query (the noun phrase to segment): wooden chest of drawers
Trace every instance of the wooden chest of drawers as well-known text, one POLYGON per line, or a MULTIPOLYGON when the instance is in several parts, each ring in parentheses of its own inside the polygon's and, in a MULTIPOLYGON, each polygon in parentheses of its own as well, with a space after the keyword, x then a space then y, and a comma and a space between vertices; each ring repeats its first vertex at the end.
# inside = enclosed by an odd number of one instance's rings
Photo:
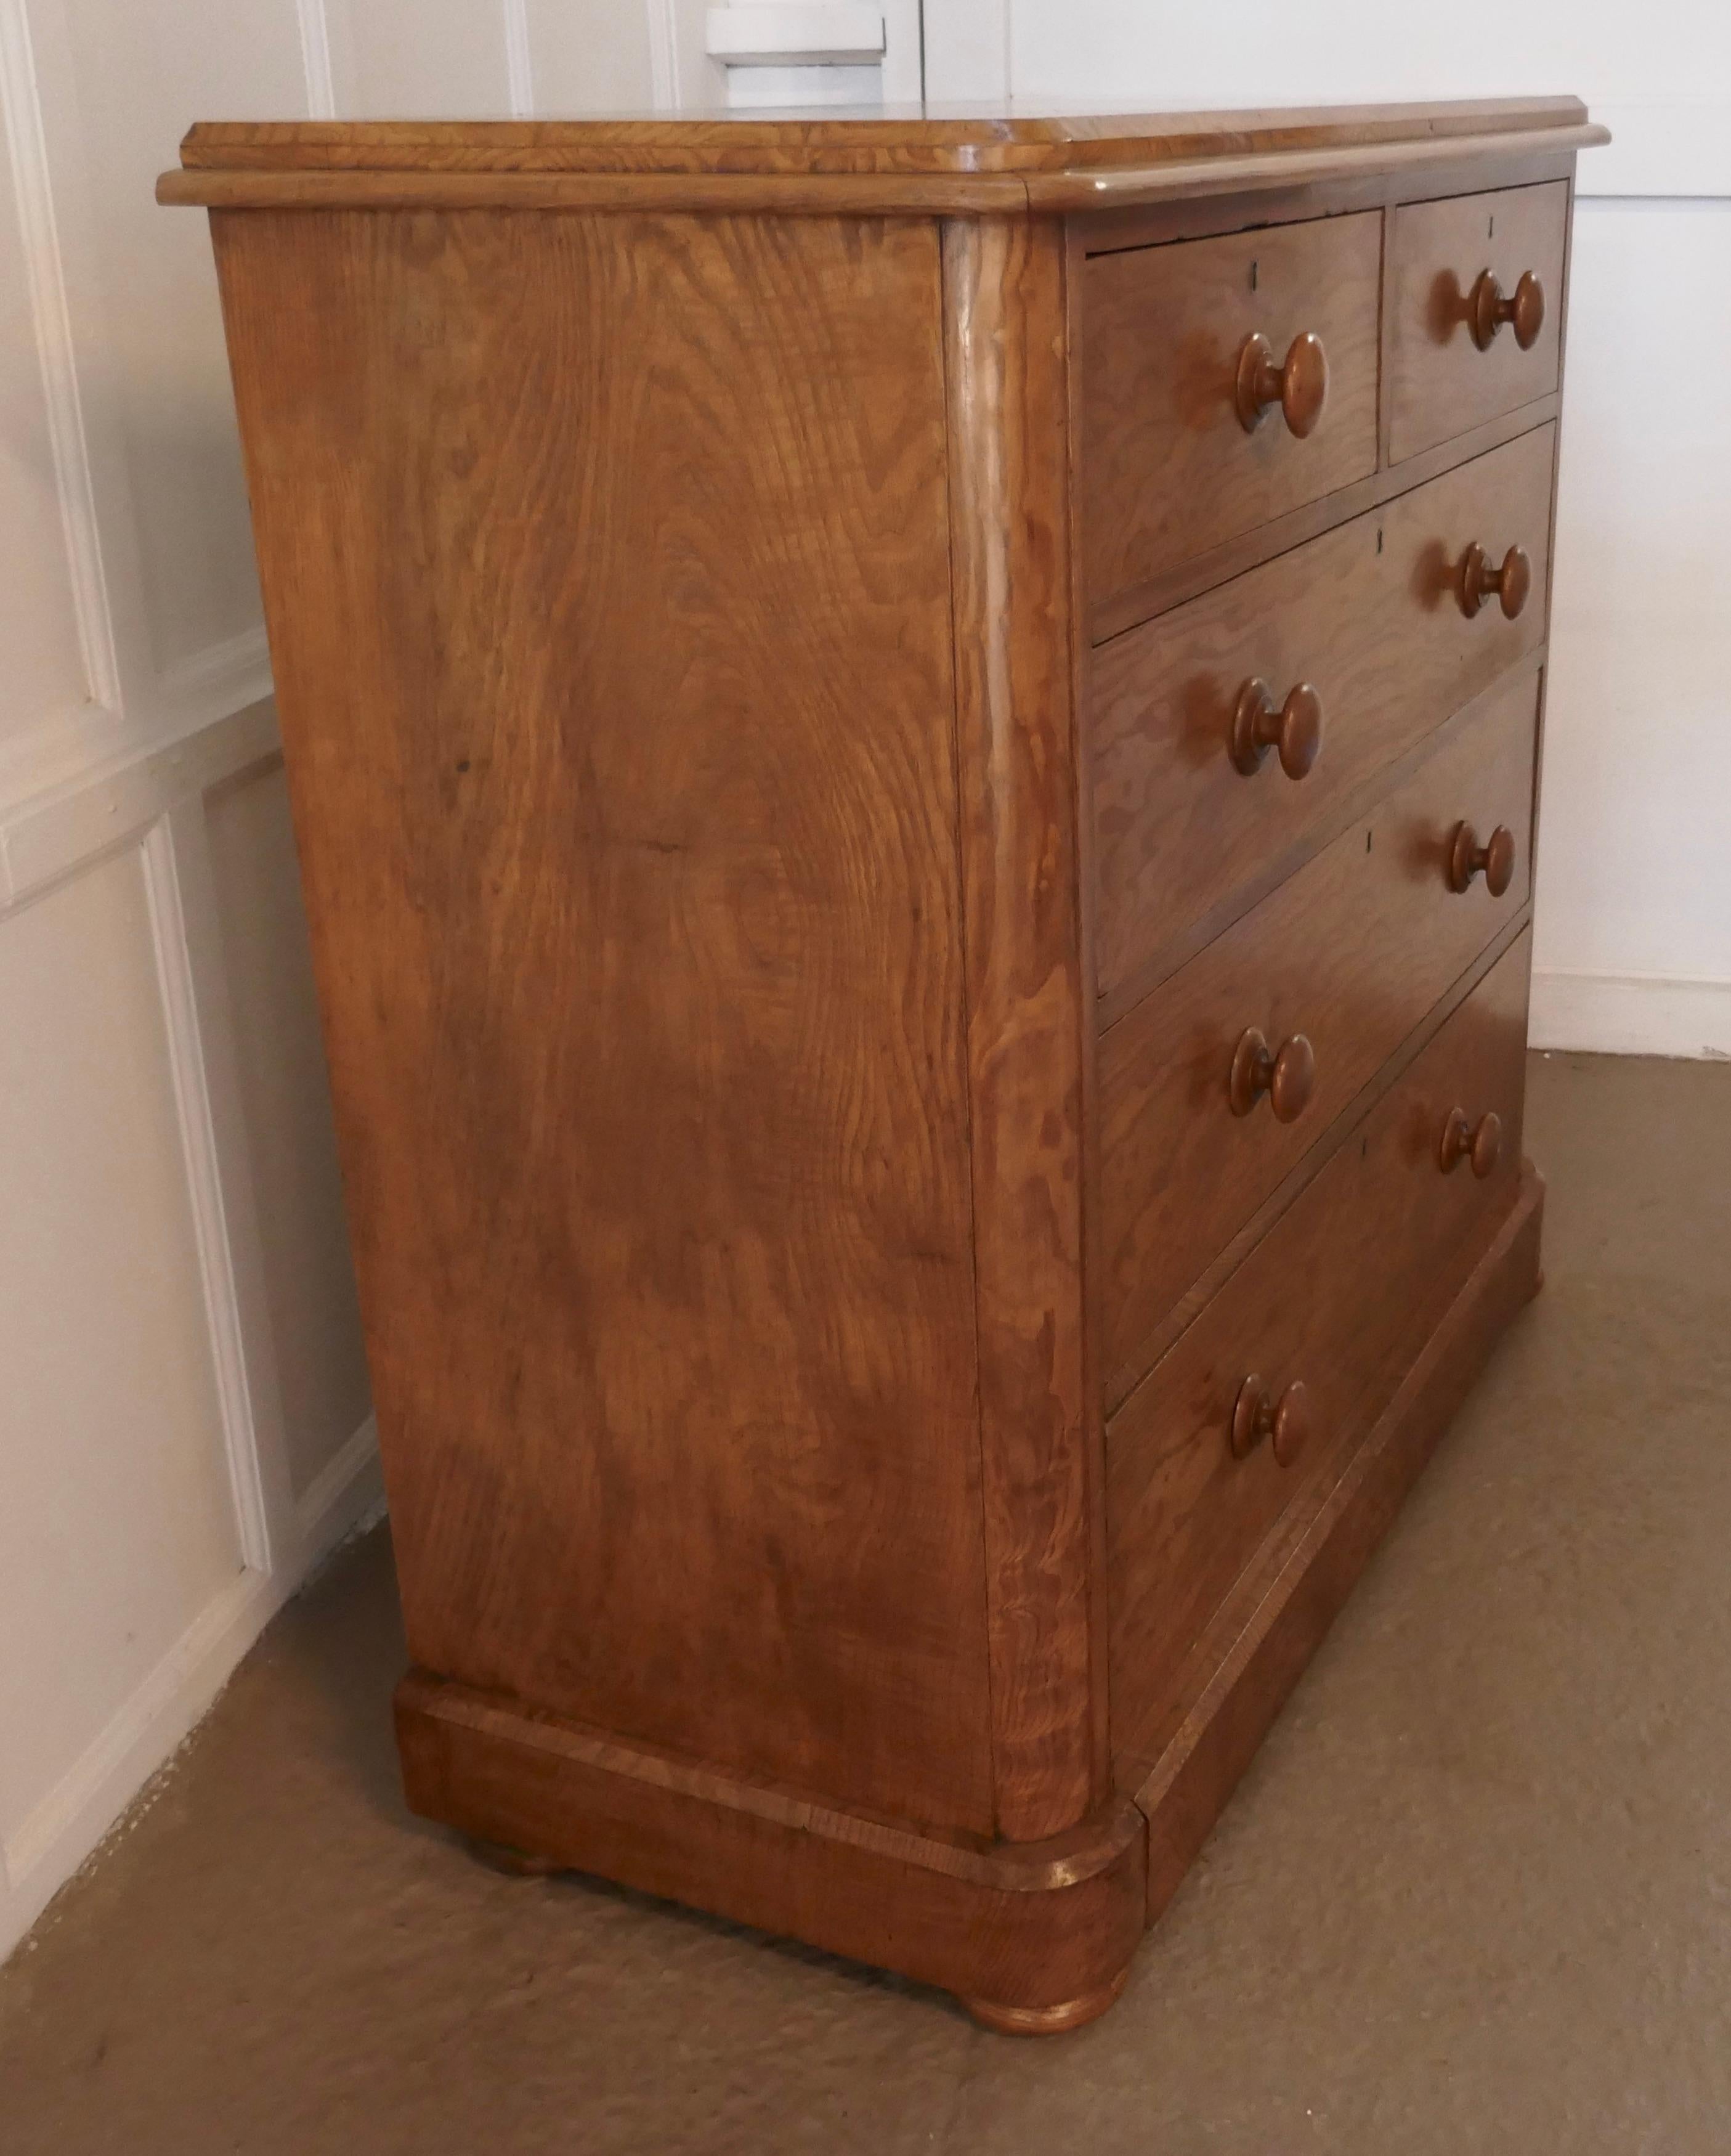
POLYGON ((203 126, 161 195, 211 208, 412 1654, 397 1722, 410 1802, 522 1862, 594 1871, 950 1987, 996 2027, 1063 2029, 1102 2009, 1493 1340, 1537 1282, 1540 1188, 1519 1147, 1533 839, 1573 160, 1603 133, 1563 101, 1153 119, 203 126))

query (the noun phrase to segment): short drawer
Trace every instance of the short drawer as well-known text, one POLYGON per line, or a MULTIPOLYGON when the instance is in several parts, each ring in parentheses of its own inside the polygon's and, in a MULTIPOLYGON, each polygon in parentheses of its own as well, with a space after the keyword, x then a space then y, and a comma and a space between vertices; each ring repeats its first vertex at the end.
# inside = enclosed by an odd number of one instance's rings
POLYGON ((1538 681, 1529 671, 1468 711, 1414 775, 1102 1036, 1099 1055, 1102 1250, 1101 1317, 1109 1403, 1115 1403, 1150 1365, 1146 1343, 1192 1285, 1527 898, 1538 681), (1298 1046, 1284 1060, 1281 1088, 1236 1113, 1231 1091, 1235 1065, 1247 1072, 1251 1034, 1260 1033, 1271 1056, 1302 1035, 1314 1060, 1308 1100, 1299 1109, 1298 1046), (1451 888, 1451 856, 1463 826, 1484 844, 1500 829, 1512 857, 1500 896, 1478 873, 1462 891, 1451 888))
POLYGON ((1344 1466, 1343 1453, 1371 1424, 1513 1201, 1518 1180, 1530 937, 1523 935, 1500 960, 1113 1418, 1106 1434, 1111 1709, 1115 1750, 1131 1753, 1168 1711, 1185 1659, 1288 1505, 1314 1475, 1344 1466), (1295 1382, 1304 1389, 1280 1435, 1304 1431, 1297 1455, 1282 1458, 1248 1413, 1259 1394, 1274 1407, 1295 1382), (1445 1135, 1452 1123, 1470 1146, 1443 1172, 1445 1135), (1233 1414, 1249 1379, 1240 1426, 1248 1450, 1234 1452, 1233 1414), (1484 1118, 1497 1120, 1494 1158, 1484 1118))
POLYGON ((1095 836, 1097 988, 1109 1022, 1137 995, 1158 955, 1240 890, 1286 873, 1350 796, 1544 639, 1554 433, 1547 424, 1104 645, 1093 656, 1088 703, 1095 836), (1279 708, 1305 685, 1314 690, 1322 730, 1314 762, 1300 778, 1288 776, 1275 749, 1248 775, 1233 762, 1234 713, 1260 682, 1279 708), (1530 589, 1514 619, 1495 599, 1467 614, 1460 591, 1461 568, 1474 543, 1498 563, 1518 545, 1530 562, 1530 589))
POLYGON ((1390 213, 1388 365, 1389 459, 1396 463, 1548 394, 1559 385, 1567 183, 1556 182, 1398 208, 1390 213))
MULTIPOLYGON (((1087 594, 1095 608, 1212 546, 1375 471, 1375 466, 1381 213, 1370 213, 1092 257, 1083 271, 1081 334, 1082 537, 1087 594), (1304 335, 1319 341, 1326 365, 1327 397, 1308 433, 1294 434, 1278 401, 1247 431, 1238 404, 1238 377, 1247 341, 1259 336, 1282 365, 1304 335)), ((1296 423, 1304 424, 1301 354, 1293 401, 1296 423)))

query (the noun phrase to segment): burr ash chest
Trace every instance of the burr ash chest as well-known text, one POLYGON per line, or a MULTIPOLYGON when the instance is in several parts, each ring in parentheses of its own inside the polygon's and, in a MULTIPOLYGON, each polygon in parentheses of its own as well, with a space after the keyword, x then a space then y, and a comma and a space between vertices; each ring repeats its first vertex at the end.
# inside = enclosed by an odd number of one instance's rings
POLYGON ((199 126, 159 192, 211 211, 411 1654, 397 1710, 410 1804, 520 1863, 594 1871, 948 1987, 995 2027, 1055 2030, 1102 2010, 1497 1336, 1536 1287, 1542 1188, 1521 1149, 1533 845, 1575 154, 1604 135, 1564 100, 1191 116, 199 126))

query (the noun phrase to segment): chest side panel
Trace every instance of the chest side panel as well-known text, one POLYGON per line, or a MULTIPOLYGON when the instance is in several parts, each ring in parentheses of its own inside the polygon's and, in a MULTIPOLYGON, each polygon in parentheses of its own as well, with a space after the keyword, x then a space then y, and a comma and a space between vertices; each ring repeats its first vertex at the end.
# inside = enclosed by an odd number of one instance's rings
POLYGON ((920 223, 521 213, 219 213, 218 248, 412 1651, 425 1666, 583 1722, 899 1816, 984 1832, 991 1823, 956 818, 938 236, 920 223))

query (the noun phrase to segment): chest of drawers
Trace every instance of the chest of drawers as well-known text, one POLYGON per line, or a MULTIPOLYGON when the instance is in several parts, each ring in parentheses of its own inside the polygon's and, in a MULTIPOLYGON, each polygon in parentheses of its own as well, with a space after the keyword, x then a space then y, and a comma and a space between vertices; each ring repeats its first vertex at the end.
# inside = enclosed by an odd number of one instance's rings
POLYGON ((1171 118, 221 125, 195 128, 161 196, 211 209, 411 1652, 397 1716, 410 1803, 520 1862, 592 1871, 950 1988, 995 2027, 1060 2030, 1102 2010, 1498 1332, 1536 1286, 1541 1188, 1520 1152, 1529 927, 1573 158, 1603 133, 1555 101, 1171 118))

